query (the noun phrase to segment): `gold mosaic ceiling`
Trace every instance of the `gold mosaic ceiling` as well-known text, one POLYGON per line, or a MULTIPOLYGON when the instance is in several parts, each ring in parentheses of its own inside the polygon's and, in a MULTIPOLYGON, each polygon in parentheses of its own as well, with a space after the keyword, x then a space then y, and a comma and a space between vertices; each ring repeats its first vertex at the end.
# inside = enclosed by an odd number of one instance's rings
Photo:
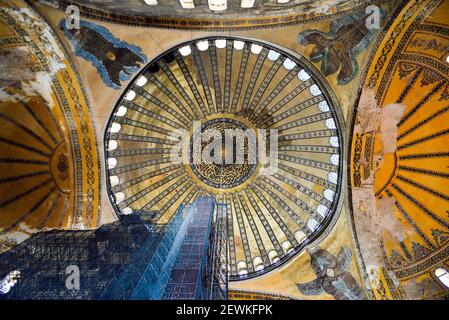
POLYGON ((372 282, 375 297, 384 299, 423 298, 447 297, 448 288, 435 277, 436 268, 448 268, 449 238, 449 217, 448 213, 449 187, 448 135, 449 67, 449 1, 435 1, 410 1, 393 23, 372 58, 358 106, 352 142, 351 169, 352 201, 356 231, 366 269, 372 282))
MULTIPOLYGON (((343 244, 360 250, 362 271, 370 283, 372 290, 370 297, 380 299, 445 298, 448 291, 435 276, 436 268, 448 268, 447 163, 447 61, 449 0, 414 0, 401 2, 403 8, 380 34, 368 59, 363 54, 358 58, 359 72, 356 79, 345 85, 336 84, 336 74, 326 76, 345 110, 354 116, 355 127, 350 147, 350 156, 346 160, 350 166, 350 196, 356 239, 354 247, 350 245, 352 235, 346 218, 343 214, 333 230, 339 237, 328 236, 319 245, 336 256, 343 244), (357 109, 352 99, 360 88, 362 93, 357 109)), ((254 121, 237 112, 249 104, 243 103, 248 91, 251 103, 273 66, 279 68, 262 93, 265 99, 289 73, 283 64, 288 54, 280 50, 281 58, 269 61, 266 51, 274 48, 263 44, 260 54, 249 53, 244 71, 240 71, 245 50, 228 49, 216 46, 215 39, 209 39, 209 49, 195 53, 196 42, 190 43, 193 53, 180 57, 187 67, 183 71, 177 59, 158 62, 166 65, 146 69, 142 74, 149 80, 143 87, 136 86, 137 76, 129 87, 138 93, 133 101, 119 101, 110 120, 120 124, 120 131, 111 134, 127 134, 129 139, 110 139, 106 156, 117 159, 116 166, 107 171, 112 202, 118 192, 125 194, 116 208, 122 214, 137 210, 150 203, 154 212, 159 212, 161 221, 167 221, 179 204, 191 201, 199 194, 213 192, 220 202, 229 205, 233 231, 230 241, 235 247, 230 268, 235 280, 262 273, 286 260, 302 248, 294 243, 299 225, 293 218, 292 211, 302 219, 309 218, 298 205, 298 199, 312 208, 326 199, 324 190, 338 188, 320 168, 284 160, 280 161, 280 177, 258 177, 257 170, 242 184, 243 188, 233 187, 222 194, 204 182, 189 168, 157 163, 162 146, 130 139, 134 136, 163 137, 162 132, 153 132, 149 126, 158 126, 163 130, 184 126, 196 117, 192 108, 198 107, 203 122, 216 118, 236 120, 248 127, 254 126, 254 121), (173 108, 181 118, 145 98, 144 90, 170 107, 174 98, 185 104, 186 112, 173 108), (260 68, 255 85, 246 81, 235 104, 235 113, 231 111, 239 74, 249 77, 260 68), (308 194, 280 179, 300 172, 308 194), (148 194, 126 207, 124 201, 144 189, 158 200, 152 202, 148 194), (197 90, 205 107, 222 105, 206 116, 201 111, 193 87, 197 90), (230 68, 230 95, 225 96, 226 72, 230 68), (199 54, 204 69, 201 77, 194 54, 199 54), (144 161, 155 162, 148 167, 130 167, 144 161), (211 105, 204 87, 204 74, 207 80, 211 105), (185 90, 184 95, 175 84, 177 80, 185 90), (112 151, 111 140, 117 141, 117 147, 112 151), (131 170, 113 171, 128 166, 131 170), (169 72, 177 79, 173 84, 169 72), (155 115, 150 111, 165 110, 155 115), (161 115, 168 123, 161 124, 161 115), (221 92, 215 91, 218 82, 221 92)), ((106 205, 100 209, 101 171, 93 124, 102 124, 101 112, 92 122, 90 109, 72 61, 82 61, 65 52, 48 25, 24 1, 1 1, 1 82, 0 124, 4 129, 1 134, 1 251, 6 250, 35 232, 47 228, 94 228, 106 205), (41 85, 48 75, 50 87, 41 85)), ((148 17, 130 20, 128 16, 117 16, 116 22, 145 26, 203 29, 240 29, 239 34, 269 39, 282 43, 307 57, 313 51, 314 45, 303 46, 296 43, 298 33, 311 28, 328 33, 331 20, 302 13, 281 21, 272 15, 267 23, 271 27, 305 22, 305 26, 289 27, 270 30, 240 31, 260 26, 260 20, 235 17, 231 27, 203 19, 200 26, 190 26, 182 19, 162 21, 148 17)), ((336 151, 328 139, 332 130, 322 120, 297 126, 295 133, 281 143, 284 155, 299 157, 332 166, 329 150, 336 151), (287 150, 289 141, 298 146, 298 150, 287 150)), ((315 280, 308 253, 303 250, 292 262, 263 277, 237 282, 254 290, 277 288, 278 293, 287 292, 298 298, 296 284, 315 280)), ((119 95, 105 87, 95 70, 81 75, 92 91, 104 92, 108 97, 97 104, 109 106, 117 101, 119 95)), ((319 73, 302 59, 294 62, 306 70, 325 96, 333 116, 338 107, 319 73)), ((294 76, 266 107, 270 109, 302 82, 294 76)), ((274 118, 284 111, 313 97, 308 87, 275 113, 274 118)), ((126 40, 144 46, 145 38, 128 37, 126 26, 105 25, 126 40)), ((288 121, 324 114, 316 105, 289 116, 288 121)), ((336 16, 367 5, 350 1, 337 8, 328 9, 336 16)), ((114 21, 110 12, 93 11, 81 9, 83 15, 114 21)), ((191 32, 183 36, 178 34, 169 46, 191 38, 191 32)), ((155 38, 167 39, 171 34, 154 29, 155 38)), ((350 273, 358 274, 354 251, 350 273)), ((145 51, 154 54, 155 41, 145 51)), ((87 63, 81 63, 82 68, 91 71, 87 63)), ((340 122, 337 114, 335 121, 337 128, 340 122)), ((321 60, 313 63, 320 68, 321 60)))
POLYGON ((239 280, 268 271, 289 259, 321 233, 337 210, 342 177, 341 162, 341 147, 343 139, 340 127, 339 108, 329 88, 313 67, 291 55, 267 44, 236 38, 209 38, 181 45, 167 52, 147 66, 128 87, 114 110, 105 136, 110 190, 118 214, 152 213, 159 222, 167 222, 178 208, 205 194, 211 194, 228 214, 230 225, 230 263, 231 279, 239 280), (175 130, 184 129, 189 136, 193 131, 193 121, 201 121, 203 129, 233 127, 256 129, 277 129, 279 136, 279 169, 271 175, 261 174, 262 165, 208 165, 174 164, 170 158, 170 153, 177 140, 171 135, 175 130))
POLYGON ((100 176, 95 133, 90 118, 90 110, 85 98, 85 93, 67 55, 49 26, 34 10, 21 1, 0 1, 0 86, 0 125, 2 129, 0 133, 0 253, 16 245, 37 231, 49 228, 65 228, 72 229, 96 227, 99 218, 100 176))

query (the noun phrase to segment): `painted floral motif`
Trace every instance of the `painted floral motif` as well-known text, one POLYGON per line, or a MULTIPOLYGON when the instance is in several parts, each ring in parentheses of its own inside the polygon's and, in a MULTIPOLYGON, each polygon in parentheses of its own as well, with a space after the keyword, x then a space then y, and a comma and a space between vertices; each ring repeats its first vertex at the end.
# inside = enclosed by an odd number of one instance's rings
POLYGON ((67 179, 68 177, 68 171, 69 167, 68 160, 67 156, 65 154, 61 153, 58 157, 58 161, 57 168, 59 172, 59 178, 63 181, 67 179))
POLYGON ((432 250, 418 243, 414 242, 412 244, 412 248, 415 260, 420 260, 425 258, 432 254, 432 250))
POLYGON ((444 245, 448 240, 449 242, 449 232, 444 231, 437 229, 432 229, 432 235, 436 243, 440 246, 444 245))

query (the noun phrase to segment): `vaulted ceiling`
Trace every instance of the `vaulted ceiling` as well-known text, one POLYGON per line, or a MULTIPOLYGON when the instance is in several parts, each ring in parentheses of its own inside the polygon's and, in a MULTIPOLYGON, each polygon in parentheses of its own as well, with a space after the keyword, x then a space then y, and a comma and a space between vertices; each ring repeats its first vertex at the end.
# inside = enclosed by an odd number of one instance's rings
MULTIPOLYGON (((311 65, 270 45, 239 38, 220 38, 203 39, 183 44, 165 53, 141 72, 129 86, 118 103, 108 124, 105 140, 109 150, 106 154, 109 163, 108 178, 112 184, 111 193, 119 214, 154 211, 158 221, 168 222, 181 205, 187 205, 203 194, 213 194, 219 204, 223 204, 230 221, 230 263, 231 279, 242 279, 261 274, 282 264, 315 239, 323 231, 339 208, 342 173, 340 146, 344 140, 341 128, 341 110, 329 86, 311 65), (202 125, 201 131, 212 129, 221 130, 225 139, 225 130, 253 130, 260 146, 260 128, 279 140, 278 163, 268 163, 276 170, 274 174, 263 173, 270 169, 260 164, 252 164, 248 158, 255 149, 245 148, 245 161, 242 165, 198 164, 174 164, 170 160, 172 149, 178 142, 172 133, 176 130, 183 130, 182 138, 193 134, 195 121, 202 125)), ((193 146, 190 157, 197 155, 193 146)))
POLYGON ((231 227, 230 269, 233 281, 231 288, 233 298, 362 299, 447 298, 448 291, 435 275, 436 268, 448 268, 449 247, 447 122, 449 31, 448 0, 375 1, 382 15, 380 29, 366 29, 366 1, 292 1, 285 3, 255 1, 253 9, 241 8, 239 1, 228 1, 228 10, 219 14, 210 11, 206 1, 196 1, 194 9, 184 9, 175 1, 160 1, 152 7, 139 1, 60 1, 59 9, 38 2, 0 1, 0 164, 0 251, 5 251, 36 232, 50 228, 81 229, 92 228, 142 210, 154 213, 159 222, 168 222, 175 209, 202 194, 212 194, 228 211, 231 227), (201 120, 206 128, 279 128, 279 171, 273 176, 260 176, 260 168, 173 165, 164 161, 173 142, 167 131, 184 128, 189 137, 193 120, 201 120), (78 3, 81 13, 81 30, 67 30, 65 7, 78 3), (338 290, 331 283, 343 280, 338 290))
POLYGON ((0 24, 1 36, 0 53, 1 57, 0 76, 1 81, 0 122, 1 129, 0 140, 1 157, 0 164, 0 188, 2 196, 0 202, 0 250, 5 251, 28 237, 37 231, 49 228, 93 228, 98 226, 100 194, 100 170, 96 136, 90 116, 91 111, 85 97, 85 92, 66 52, 49 26, 38 14, 24 3, 20 1, 16 2, 1 3, 0 12, 0 24))
POLYGON ((440 267, 448 269, 449 216, 448 211, 449 189, 447 181, 449 164, 447 151, 449 142, 448 111, 449 91, 449 22, 446 17, 449 10, 449 1, 410 1, 395 20, 383 39, 379 40, 379 49, 372 54, 358 105, 354 110, 354 131, 352 139, 351 170, 352 203, 357 236, 366 269, 374 280, 375 297, 390 298, 408 298, 447 296, 447 288, 435 277, 435 270, 440 267), (389 288, 385 293, 381 287, 389 288))

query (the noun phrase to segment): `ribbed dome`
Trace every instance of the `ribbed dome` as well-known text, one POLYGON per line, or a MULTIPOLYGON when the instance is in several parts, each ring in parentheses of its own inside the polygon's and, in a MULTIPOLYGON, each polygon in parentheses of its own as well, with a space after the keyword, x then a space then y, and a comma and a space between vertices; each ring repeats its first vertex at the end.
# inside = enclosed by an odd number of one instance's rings
MULTIPOLYGON (((180 45, 154 60, 134 79, 118 102, 110 118, 105 136, 107 174, 110 196, 118 215, 151 212, 159 222, 166 223, 180 206, 190 203, 201 195, 213 194, 219 204, 218 209, 227 212, 229 224, 229 256, 231 280, 243 279, 264 273, 285 262, 322 233, 336 211, 339 202, 342 177, 342 138, 337 115, 339 111, 325 83, 308 64, 279 48, 252 40, 232 38, 208 38, 180 45), (195 123, 201 123, 197 130, 203 131, 213 128, 224 135, 226 129, 254 130, 261 137, 260 129, 265 129, 267 134, 276 129, 278 136, 278 156, 277 169, 267 175, 261 162, 252 163, 248 157, 249 142, 244 146, 245 154, 243 164, 174 163, 170 153, 179 143, 179 134, 191 144, 195 123)), ((193 160, 192 148, 187 158, 193 160)))

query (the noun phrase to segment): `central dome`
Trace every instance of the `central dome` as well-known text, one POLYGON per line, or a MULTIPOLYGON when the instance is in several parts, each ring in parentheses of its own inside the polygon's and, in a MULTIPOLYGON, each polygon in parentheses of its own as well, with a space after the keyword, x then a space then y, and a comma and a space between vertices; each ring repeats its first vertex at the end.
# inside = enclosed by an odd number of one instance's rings
POLYGON ((253 40, 228 37, 212 37, 182 44, 166 52, 148 64, 130 84, 118 102, 109 120, 105 135, 108 190, 117 215, 127 215, 147 212, 153 214, 157 223, 168 223, 178 209, 205 195, 214 196, 220 210, 227 212, 229 230, 228 245, 230 280, 241 280, 260 275, 274 269, 294 256, 324 232, 341 204, 340 195, 342 176, 342 140, 340 110, 328 85, 315 69, 303 59, 273 45, 253 40), (173 155, 183 155, 181 161, 175 161, 173 155))
MULTIPOLYGON (((218 162, 209 161, 212 163, 205 162, 202 156, 206 149, 210 144, 211 137, 205 141, 199 142, 201 147, 197 150, 201 152, 195 153, 193 147, 194 139, 191 139, 192 144, 191 153, 191 168, 201 181, 212 187, 219 189, 223 189, 232 188, 240 185, 250 177, 255 172, 257 156, 253 152, 249 152, 251 148, 250 145, 253 141, 245 135, 248 129, 245 124, 233 119, 227 118, 218 118, 205 122, 201 127, 201 133, 203 134, 217 130, 220 134, 220 138, 221 146, 218 146, 222 153, 218 155, 218 162), (227 146, 226 139, 226 133, 232 133, 232 140, 227 146), (238 150, 238 141, 243 141, 241 150, 238 150), (242 161, 238 161, 238 153, 241 152, 242 161), (228 157, 230 161, 226 161, 228 157)), ((211 154, 211 158, 217 155, 211 154)), ((255 151, 255 147, 251 150, 255 151)))

